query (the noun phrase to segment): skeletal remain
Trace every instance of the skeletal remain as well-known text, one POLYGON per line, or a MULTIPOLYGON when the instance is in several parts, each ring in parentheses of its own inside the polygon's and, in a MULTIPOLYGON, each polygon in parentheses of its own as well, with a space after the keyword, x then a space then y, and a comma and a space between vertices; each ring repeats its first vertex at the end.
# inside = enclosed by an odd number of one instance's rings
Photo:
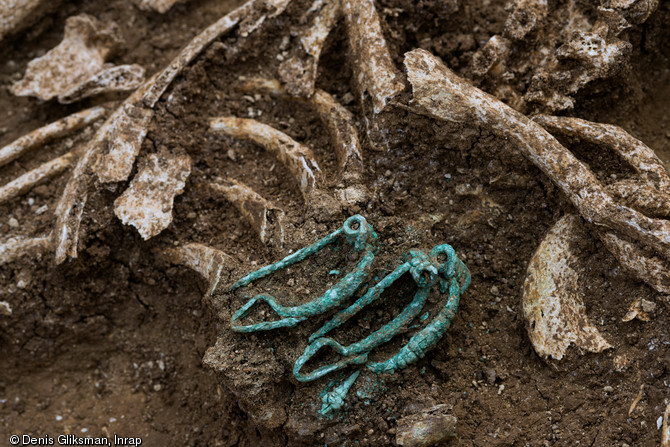
MULTIPOLYGON (((617 126, 594 123, 575 118, 541 116, 533 118, 540 124, 552 132, 578 138, 612 150, 633 167, 637 172, 636 178, 621 181, 607 187, 608 192, 625 204, 649 216, 667 217, 670 210, 670 195, 664 191, 670 184, 670 176, 662 162, 651 149, 617 126)), ((667 260, 661 259, 653 253, 630 242, 626 236, 600 228, 596 228, 599 236, 606 247, 626 269, 658 291, 664 293, 670 293, 670 271, 667 267, 667 260)))
POLYGON ((450 413, 452 409, 450 405, 440 404, 417 413, 399 419, 396 428, 396 441, 398 445, 405 447, 427 447, 440 444, 457 435, 456 430, 457 418, 450 413))
POLYGON ((115 202, 115 214, 124 224, 135 226, 142 237, 146 240, 158 234, 172 222, 172 209, 175 196, 181 194, 191 170, 191 159, 186 155, 173 155, 164 151, 160 155, 150 154, 145 164, 131 182, 128 188, 115 202))
POLYGON ((670 259, 670 222, 649 218, 630 208, 616 203, 587 167, 577 159, 552 136, 538 125, 493 97, 476 88, 453 73, 438 59, 425 50, 415 50, 406 54, 405 63, 413 92, 412 108, 419 113, 439 119, 464 123, 478 123, 494 134, 509 141, 530 161, 546 174, 570 200, 588 222, 615 231, 625 237, 639 242, 660 254, 666 260, 670 259))
POLYGON ((73 114, 35 130, 19 138, 5 147, 0 148, 0 166, 3 166, 12 161, 20 157, 29 151, 42 146, 52 140, 65 136, 102 118, 106 113, 106 109, 100 106, 96 106, 73 114))
POLYGON ((511 38, 517 40, 523 39, 528 33, 532 31, 546 19, 548 11, 547 0, 516 0, 513 4, 511 12, 507 19, 505 26, 505 34, 511 38))
POLYGON ((593 352, 599 352, 612 347, 588 320, 582 298, 578 290, 578 274, 572 267, 578 257, 570 246, 570 242, 582 231, 580 217, 573 215, 566 215, 557 222, 545 237, 530 261, 524 285, 522 308, 527 327, 527 332, 536 352, 543 358, 551 357, 557 360, 562 359, 570 345, 574 343, 577 347, 593 352))
POLYGON ((283 244, 284 240, 284 231, 283 224, 284 212, 273 204, 265 199, 249 187, 232 179, 224 179, 213 183, 209 184, 210 188, 224 195, 225 198, 236 207, 258 234, 263 244, 270 241, 277 245, 283 244))
POLYGON ((13 94, 20 96, 34 96, 43 100, 47 100, 57 97, 63 97, 65 103, 104 91, 126 91, 135 89, 141 81, 137 79, 138 75, 143 76, 143 70, 136 65, 115 67, 111 72, 105 68, 105 61, 109 54, 119 45, 121 40, 115 24, 105 24, 86 14, 67 18, 65 29, 65 35, 62 42, 44 55, 30 62, 23 79, 15 83, 11 89, 13 94), (104 74, 99 73, 104 70, 108 72, 104 74))
POLYGON ((82 83, 73 87, 68 91, 58 96, 59 102, 65 104, 73 103, 82 99, 103 93, 126 92, 134 90, 144 82, 145 78, 145 69, 137 64, 131 65, 112 66, 97 73, 82 83))
POLYGON ((140 9, 145 10, 153 10, 161 14, 163 14, 170 10, 173 5, 179 2, 183 2, 187 0, 132 0, 140 9))
POLYGON ((107 133, 105 140, 100 145, 109 147, 108 151, 102 155, 101 160, 96 169, 96 175, 101 183, 118 182, 127 180, 131 172, 136 157, 146 136, 148 126, 153 116, 153 110, 139 106, 131 101, 118 110, 114 118, 106 123, 107 133))
MULTIPOLYGON (((210 44, 239 25, 241 21, 249 16, 260 15, 263 19, 268 15, 273 16, 281 13, 289 2, 276 0, 251 0, 223 17, 196 36, 165 69, 155 74, 122 103, 107 120, 88 144, 86 150, 80 158, 56 208, 57 223, 53 233, 56 263, 61 263, 68 257, 76 257, 79 229, 89 190, 94 182, 94 174, 97 167, 98 160, 103 159, 101 166, 96 172, 101 181, 115 181, 129 174, 153 113, 153 107, 177 75, 210 44), (123 134, 124 142, 122 152, 116 152, 115 139, 123 134), (112 148, 111 155, 104 156, 106 148, 112 148)), ((255 30, 254 26, 247 25, 244 31, 240 29, 240 34, 255 30)))
POLYGON ((5 301, 0 301, 0 315, 7 316, 11 316, 13 312, 11 307, 9 303, 5 301))
POLYGON ((56 176, 72 166, 76 160, 77 156, 76 151, 72 151, 43 164, 36 168, 24 174, 5 185, 0 188, 0 204, 12 199, 23 194, 44 181, 56 176))
POLYGON ((209 288, 208 296, 212 295, 216 289, 224 272, 225 265, 231 265, 235 262, 233 258, 222 251, 197 243, 193 243, 178 247, 171 247, 164 250, 164 255, 170 262, 188 267, 200 274, 203 278, 207 280, 209 288))
POLYGON ((51 251, 52 249, 51 236, 33 237, 26 237, 20 236, 18 237, 14 237, 0 243, 0 265, 12 262, 24 255, 28 255, 34 257, 51 251))
POLYGON ((627 322, 631 321, 636 318, 641 321, 646 322, 650 321, 650 317, 649 314, 653 313, 656 307, 656 304, 650 301, 638 298, 631 305, 627 313, 622 319, 622 321, 627 322))
POLYGON ((316 0, 306 15, 315 11, 316 13, 311 22, 309 27, 302 31, 299 37, 299 45, 293 49, 293 54, 280 65, 279 74, 289 93, 294 96, 303 97, 309 97, 314 93, 318 64, 323 47, 330 32, 335 25, 341 13, 341 7, 340 0, 326 1, 316 0))
POLYGON ((653 150, 618 126, 606 124, 596 123, 577 118, 542 115, 537 115, 532 119, 550 132, 556 134, 575 137, 588 142, 614 151, 634 168, 641 178, 649 180, 655 186, 660 189, 670 188, 670 176, 662 161, 658 157, 653 150))
POLYGON ((662 430, 661 443, 661 447, 670 447, 670 403, 666 405, 663 417, 662 430))
POLYGON ((43 0, 3 0, 0 4, 0 42, 8 35, 18 32, 37 20, 51 9, 57 7, 61 1, 43 0))
MULTIPOLYGON (((321 120, 326 126, 333 141, 338 164, 339 175, 345 185, 345 189, 340 189, 336 193, 341 202, 351 204, 365 202, 369 197, 369 192, 362 184, 362 178, 364 170, 363 156, 353 115, 331 95, 320 89, 316 89, 311 97, 307 101, 312 105, 319 115, 321 120)), ((241 78, 242 84, 238 87, 245 92, 265 92, 280 97, 291 97, 277 80, 260 78, 241 78)))
POLYGON ((657 7, 659 0, 603 0, 599 8, 595 4, 570 0, 550 6, 546 0, 513 0, 503 35, 506 39, 496 36, 474 54, 472 70, 478 76, 485 76, 489 90, 499 98, 518 110, 523 111, 531 104, 533 108, 551 112, 574 108, 574 95, 586 85, 598 79, 606 79, 615 76, 625 64, 631 52, 632 46, 620 33, 634 24, 638 25, 644 22, 657 7), (493 55, 497 60, 489 72, 484 62, 491 60, 493 55), (530 78, 530 82, 518 82, 530 78))
POLYGON ((346 20, 352 61, 355 72, 355 81, 362 105, 366 103, 366 98, 370 96, 375 114, 381 112, 390 100, 404 90, 405 86, 399 73, 392 61, 381 27, 380 21, 375 8, 373 0, 343 0, 342 5, 346 20))
POLYGON ((651 217, 670 218, 670 194, 664 191, 651 186, 643 181, 635 179, 627 179, 608 186, 607 188, 609 192, 623 203, 642 212, 646 215, 651 217))
POLYGON ((321 171, 311 149, 297 142, 284 133, 269 126, 252 119, 246 119, 234 117, 219 117, 210 120, 210 130, 223 133, 227 135, 253 141, 263 147, 287 167, 298 183, 303 196, 307 202, 313 205, 323 204, 332 208, 337 206, 320 187, 321 171))

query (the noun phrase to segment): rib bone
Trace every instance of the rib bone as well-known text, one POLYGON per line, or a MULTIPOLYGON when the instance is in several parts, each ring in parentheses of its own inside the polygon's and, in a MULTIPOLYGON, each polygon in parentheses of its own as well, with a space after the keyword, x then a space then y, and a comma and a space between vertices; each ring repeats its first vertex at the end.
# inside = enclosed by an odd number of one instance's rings
POLYGON ((257 233, 264 244, 268 241, 272 241, 275 245, 281 245, 284 241, 284 231, 283 224, 284 212, 273 204, 261 196, 248 186, 236 181, 232 179, 224 179, 208 185, 214 190, 223 194, 227 201, 233 204, 245 218, 257 233))
POLYGON ((318 190, 319 177, 321 172, 312 152, 309 148, 297 142, 284 133, 269 126, 252 119, 246 119, 234 117, 220 117, 210 120, 210 130, 235 137, 253 141, 261 146, 271 153, 286 166, 299 183, 300 189, 306 201, 311 200, 313 193, 318 190))
POLYGON ((375 8, 373 0, 343 0, 343 9, 346 19, 349 41, 355 74, 356 84, 362 104, 365 104, 366 95, 370 96, 375 114, 380 112, 387 106, 388 101, 404 90, 405 86, 392 60, 381 28, 381 24, 375 8))
POLYGON ((280 77, 285 84, 287 90, 291 95, 301 97, 309 97, 314 93, 318 64, 321 53, 327 37, 339 18, 341 10, 340 0, 325 1, 317 0, 309 12, 318 8, 318 12, 313 19, 310 27, 303 31, 299 38, 300 45, 292 51, 295 53, 280 65, 279 70, 280 77))
MULTIPOLYGON (((261 0, 251 0, 220 19, 193 39, 166 68, 148 80, 120 106, 98 131, 88 145, 84 155, 80 158, 72 176, 65 189, 56 209, 57 221, 53 237, 56 250, 56 263, 62 263, 67 256, 76 257, 79 229, 82 215, 88 196, 88 192, 94 181, 93 174, 98 160, 102 157, 104 149, 109 146, 114 147, 114 128, 117 122, 124 122, 123 114, 128 116, 126 129, 131 129, 138 136, 144 134, 156 103, 177 75, 211 43, 236 27, 244 17, 255 11, 265 9, 266 3, 261 0)), ((278 14, 287 6, 288 2, 269 5, 273 14, 278 14)), ((131 157, 121 157, 122 163, 127 166, 132 166, 135 156, 131 153, 131 157)), ((126 172, 126 168, 120 167, 120 172, 126 172)), ((105 168, 113 170, 112 165, 105 168)))
POLYGON ((23 194, 44 181, 56 176, 72 166, 77 158, 75 151, 72 151, 41 165, 37 168, 26 173, 17 178, 0 188, 0 204, 12 199, 23 194))
POLYGON ((23 136, 6 146, 0 149, 0 166, 3 166, 12 161, 20 157, 27 152, 40 147, 54 139, 62 137, 69 134, 98 120, 104 116, 106 112, 105 107, 97 106, 73 114, 35 130, 23 136))
POLYGON ((577 118, 542 115, 537 115, 532 119, 553 134, 565 135, 578 138, 597 145, 613 150, 627 162, 644 178, 651 176, 650 179, 657 188, 662 189, 670 187, 670 176, 662 161, 658 157, 653 150, 618 126, 606 124, 596 123, 577 118))
POLYGON ((211 296, 216 289, 220 280, 225 266, 234 262, 232 257, 221 251, 198 243, 193 243, 178 247, 171 247, 164 250, 164 254, 170 262, 188 267, 198 273, 208 281, 209 289, 208 296, 211 296))
MULTIPOLYGON (((326 125, 334 145, 340 177, 344 182, 347 188, 337 191, 337 195, 341 202, 348 203, 363 203, 369 198, 369 192, 362 184, 362 178, 364 170, 363 156, 356 126, 354 120, 354 116, 331 95, 320 89, 316 89, 308 101, 315 109, 319 115, 322 122, 326 125)), ((266 92, 272 95, 282 97, 291 97, 277 80, 261 78, 245 78, 239 88, 245 92, 266 92)))
POLYGON ((551 135, 534 122, 493 97, 476 88, 453 73, 437 58, 425 50, 415 50, 406 54, 405 63, 414 92, 411 106, 419 113, 439 119, 467 123, 479 123, 493 133, 509 141, 530 161, 546 174, 570 200, 584 218, 591 223, 619 232, 623 236, 640 242, 653 249, 666 259, 670 259, 670 222, 649 218, 634 210, 616 203, 587 167, 577 159, 551 135))

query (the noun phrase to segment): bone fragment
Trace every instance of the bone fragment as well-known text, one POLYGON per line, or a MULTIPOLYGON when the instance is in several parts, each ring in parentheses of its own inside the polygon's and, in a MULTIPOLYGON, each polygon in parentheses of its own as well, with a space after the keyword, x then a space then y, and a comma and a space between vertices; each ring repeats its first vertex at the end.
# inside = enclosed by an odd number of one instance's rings
POLYGON ((180 247, 172 248, 168 248, 163 252, 170 262, 188 267, 198 273, 208 281, 209 289, 208 296, 211 296, 216 289, 220 281, 224 268, 228 265, 233 265, 234 261, 232 257, 221 251, 198 243, 192 243, 180 247))
POLYGON ((353 62, 355 77, 355 83, 361 100, 361 104, 365 104, 365 99, 368 95, 371 99, 375 114, 381 112, 392 98, 404 90, 404 84, 391 58, 382 30, 380 21, 375 8, 373 0, 343 0, 343 10, 346 19, 350 49, 353 62))
POLYGON ((101 183, 118 182, 127 180, 131 172, 136 157, 140 150, 147 133, 148 126, 153 116, 153 110, 136 105, 132 102, 123 105, 118 111, 113 120, 105 125, 108 126, 108 134, 104 146, 108 147, 108 152, 102 155, 101 161, 96 168, 97 177, 101 183))
POLYGON ((644 392, 645 384, 641 384, 638 393, 631 404, 628 411, 628 416, 630 417, 633 412, 643 397, 644 396, 644 392))
POLYGON ((428 52, 420 49, 406 53, 405 62, 409 79, 413 88, 413 98, 411 105, 416 112, 439 119, 464 123, 478 123, 494 134, 509 141, 530 161, 549 177, 570 200, 588 222, 616 231, 626 237, 640 242, 658 252, 665 260, 670 259, 670 222, 649 218, 634 210, 616 203, 588 168, 578 160, 550 134, 530 119, 460 78, 450 70, 437 58, 428 52))
POLYGON ((334 143, 339 169, 344 180, 360 182, 360 178, 364 168, 362 154, 357 130, 354 123, 354 117, 352 113, 340 104, 329 94, 317 88, 311 101, 319 114, 321 119, 327 127, 330 135, 334 143))
POLYGON ((101 70, 108 55, 121 41, 115 24, 105 24, 86 14, 82 14, 67 19, 65 27, 65 35, 62 42, 43 56, 33 60, 29 63, 23 79, 15 83, 11 88, 12 93, 18 96, 34 96, 43 100, 48 100, 65 93, 89 79, 101 70))
POLYGON ((44 236, 42 237, 14 237, 0 243, 0 265, 12 262, 24 255, 37 256, 50 251, 52 248, 51 240, 50 236, 44 236))
MULTIPOLYGON (((56 209, 57 222, 53 234, 56 251, 56 264, 62 263, 66 257, 76 257, 80 223, 87 199, 89 190, 94 180, 93 176, 97 161, 101 158, 105 149, 114 146, 114 132, 130 135, 132 140, 146 133, 146 126, 151 121, 148 115, 153 114, 153 107, 177 75, 211 43, 237 26, 242 18, 255 11, 266 8, 263 0, 251 0, 220 19, 193 39, 165 69, 148 80, 129 97, 123 103, 107 120, 89 143, 84 154, 80 159, 65 189, 56 209), (129 117, 126 125, 115 124, 119 120, 124 123, 124 113, 129 117), (128 129, 129 134, 126 130, 114 131, 115 128, 128 129), (145 125, 141 124, 146 119, 145 125)), ((134 163, 134 156, 128 157, 122 156, 118 158, 125 167, 120 167, 119 172, 129 172, 126 168, 134 163)), ((288 3, 275 5, 270 3, 272 14, 279 14, 288 3)), ((134 154, 134 151, 122 151, 122 154, 134 154)), ((114 167, 110 166, 103 169, 112 171, 114 167)), ((108 178, 116 178, 114 174, 108 178)), ((100 177, 105 178, 104 172, 100 177)))
POLYGON ((517 40, 521 40, 543 22, 547 15, 548 9, 547 0, 515 0, 513 4, 511 12, 507 19, 505 26, 505 34, 511 38, 517 40))
POLYGON ((144 81, 145 69, 138 64, 128 65, 114 66, 100 71, 82 83, 73 87, 68 91, 58 96, 59 103, 69 104, 83 99, 89 97, 104 93, 129 92, 138 88, 144 81))
POLYGON ((640 211, 649 217, 670 218, 670 194, 662 190, 654 188, 647 183, 636 179, 627 179, 608 186, 607 188, 611 195, 617 198, 624 204, 640 211))
POLYGON ((650 301, 638 298, 633 302, 625 316, 622 319, 623 322, 627 322, 631 321, 636 318, 641 321, 646 322, 650 321, 650 317, 649 314, 655 312, 656 304, 650 301))
POLYGON ((10 316, 12 315, 13 311, 9 303, 5 301, 0 301, 0 315, 6 316, 10 316))
POLYGON ((0 41, 10 34, 15 34, 37 21, 40 17, 59 5, 60 0, 3 0, 0 4, 0 41))
POLYGON ((27 152, 40 147, 54 139, 62 137, 69 134, 98 120, 104 116, 106 112, 104 107, 97 106, 73 114, 35 130, 19 138, 5 147, 0 148, 0 166, 3 166, 12 161, 20 157, 27 152))
POLYGON ((279 67, 279 75, 290 95, 301 97, 309 97, 314 93, 318 64, 321 53, 327 37, 339 18, 341 10, 340 1, 336 0, 325 2, 317 0, 311 10, 318 10, 308 28, 302 31, 299 37, 299 44, 292 50, 293 54, 286 59, 279 67))
POLYGON ((456 432, 457 418, 450 414, 451 405, 441 404, 422 411, 416 414, 406 416, 398 420, 396 430, 396 443, 401 446, 406 447, 427 447, 436 445, 440 445, 447 440, 456 436, 456 432))
POLYGON ((183 2, 187 0, 132 0, 141 10, 152 10, 157 12, 163 14, 170 10, 173 5, 179 2, 183 2))
POLYGON ((248 186, 236 181, 232 179, 224 179, 208 185, 216 192, 222 193, 226 200, 233 204, 255 230, 264 244, 270 241, 277 245, 281 245, 284 241, 284 229, 283 224, 284 212, 273 204, 261 196, 248 186))
POLYGON ((174 197, 182 193, 187 179, 191 171, 191 159, 186 155, 175 156, 164 151, 160 155, 150 154, 145 162, 131 182, 128 188, 115 202, 115 214, 125 225, 134 225, 142 237, 146 240, 158 234, 171 223, 174 197))
POLYGON ((663 417, 662 429, 661 442, 661 447, 670 447, 670 403, 666 405, 663 417))
POLYGON ((309 200, 313 192, 318 189, 320 170, 311 149, 297 142, 282 132, 255 120, 232 117, 219 117, 210 120, 210 129, 215 132, 219 132, 233 137, 250 140, 263 147, 285 165, 296 179, 305 199, 309 200))
POLYGON ((634 168, 640 174, 645 178, 649 178, 657 188, 662 189, 670 187, 670 176, 662 161, 658 157, 653 150, 618 126, 591 122, 577 118, 542 115, 537 115, 532 119, 551 133, 579 138, 592 144, 598 145, 614 151, 634 168))
MULTIPOLYGON (((155 78, 148 82, 149 86, 142 100, 145 106, 153 108, 156 103, 175 78, 189 64, 206 48, 213 42, 239 25, 242 20, 263 10, 270 7, 270 12, 261 14, 261 22, 268 16, 272 17, 278 15, 287 7, 290 0, 250 0, 226 15, 200 33, 184 47, 176 58, 161 72, 155 78)), ((247 28, 244 33, 241 29, 239 34, 248 34, 261 24, 257 23, 252 28, 247 28)))
POLYGON ((23 194, 44 181, 56 176, 72 166, 76 160, 77 154, 73 151, 41 165, 37 168, 30 171, 24 174, 5 185, 0 188, 0 204, 12 199, 23 194))
POLYGON ((623 239, 613 232, 598 231, 598 236, 605 246, 613 255, 622 266, 628 270, 639 279, 661 293, 670 294, 670 271, 667 266, 667 261, 661 259, 627 240, 623 239))
POLYGON ((566 215, 557 222, 544 239, 533 256, 529 264, 523 290, 522 309, 529 336, 535 350, 542 358, 552 357, 557 360, 561 360, 572 342, 578 347, 593 352, 599 352, 612 347, 588 320, 582 298, 578 290, 578 274, 571 266, 576 262, 576 255, 570 247, 570 242, 580 230, 580 218, 575 215, 566 215))

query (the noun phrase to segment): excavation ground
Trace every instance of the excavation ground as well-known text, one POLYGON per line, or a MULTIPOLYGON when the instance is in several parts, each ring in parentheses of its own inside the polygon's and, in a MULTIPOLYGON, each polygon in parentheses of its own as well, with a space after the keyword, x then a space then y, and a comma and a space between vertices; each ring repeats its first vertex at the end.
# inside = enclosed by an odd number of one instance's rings
MULTIPOLYGON (((143 152, 185 151, 194 161, 184 194, 175 199, 175 220, 162 234, 147 242, 113 215, 113 202, 127 184, 95 188, 85 210, 78 258, 55 267, 48 255, 38 261, 25 258, 0 268, 0 300, 11 304, 12 315, 0 314, 0 436, 78 434, 141 437, 144 445, 296 445, 300 444, 387 445, 394 441, 397 419, 437 404, 450 404, 458 422, 454 446, 659 445, 657 422, 670 395, 670 301, 625 273, 593 235, 582 242, 579 270, 588 315, 614 349, 585 356, 573 349, 562 363, 545 363, 534 354, 518 309, 527 262, 550 227, 572 207, 557 189, 508 144, 476 127, 441 124, 392 106, 383 113, 390 147, 375 152, 364 137, 365 185, 374 195, 370 202, 324 217, 310 211, 286 168, 257 146, 207 132, 208 118, 222 115, 253 116, 312 148, 333 190, 337 188, 336 165, 327 130, 305 104, 235 90, 240 76, 276 77, 283 32, 295 23, 282 15, 240 45, 229 37, 211 46, 173 84, 158 104, 143 152), (214 246, 232 255, 231 279, 272 262, 338 228, 348 215, 362 213, 378 232, 382 245, 373 276, 385 275, 409 249, 450 243, 472 272, 472 283, 446 336, 424 359, 389 379, 370 404, 354 394, 341 415, 325 423, 313 417, 321 385, 304 385, 291 380, 287 366, 316 324, 254 337, 237 335, 226 345, 251 350, 265 362, 254 366, 257 377, 272 377, 275 364, 285 375, 266 385, 277 396, 254 409, 285 415, 273 428, 253 419, 232 383, 250 372, 231 357, 227 374, 203 365, 205 353, 227 331, 231 310, 243 302, 205 298, 206 282, 188 269, 168 264, 160 255, 166 247, 193 242, 214 246), (285 211, 288 243, 280 248, 265 246, 236 210, 201 185, 220 175, 245 182, 285 211), (634 298, 644 298, 658 304, 650 322, 621 322, 634 298)), ((59 43, 66 17, 82 12, 119 24, 127 43, 112 62, 142 64, 150 75, 167 64, 194 35, 242 1, 195 0, 177 5, 164 15, 138 10, 126 0, 102 2, 72 1, 28 30, 4 42, 0 54, 0 147, 29 131, 98 101, 67 106, 12 96, 7 87, 24 73, 28 61, 59 43)), ((577 95, 575 117, 620 125, 653 148, 670 164, 670 115, 669 4, 662 4, 644 25, 630 33, 634 49, 629 70, 603 84, 590 85, 577 95)), ((400 70, 403 52, 422 46, 438 55, 455 71, 464 75, 473 53, 503 27, 506 14, 502 1, 459 2, 383 0, 377 2, 393 59, 400 70)), ((64 176, 0 207, 0 234, 4 237, 19 234, 39 235, 49 230, 53 208, 66 182, 64 176)), ((327 41, 316 85, 344 102, 353 94, 344 30, 341 25, 327 41)), ((352 260, 334 249, 291 272, 293 281, 280 275, 267 285, 284 297, 301 288, 326 290, 332 263, 346 267, 352 260)), ((411 284, 402 282, 339 337, 348 342, 387 322, 406 304, 411 284)), ((29 160, 16 161, 0 169, 1 184, 55 156, 87 135, 52 142, 29 160)), ((591 147, 570 147, 600 175, 624 172, 616 159, 591 147)), ((429 300, 431 313, 443 302, 435 292, 429 300)), ((345 104, 357 117, 362 115, 355 100, 345 104)), ((297 16, 301 2, 287 13, 297 16)))

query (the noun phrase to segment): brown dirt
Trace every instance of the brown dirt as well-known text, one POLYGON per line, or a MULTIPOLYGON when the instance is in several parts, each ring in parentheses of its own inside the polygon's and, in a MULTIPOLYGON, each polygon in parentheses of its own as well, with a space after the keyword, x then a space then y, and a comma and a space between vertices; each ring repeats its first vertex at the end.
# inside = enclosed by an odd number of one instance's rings
MULTIPOLYGON (((252 116, 285 132, 314 150, 332 190, 337 187, 336 162, 327 133, 314 112, 303 104, 264 96, 251 100, 233 88, 241 75, 276 77, 281 40, 306 2, 300 1, 249 39, 226 38, 210 47, 163 96, 142 151, 146 154, 164 149, 186 151, 195 163, 184 194, 176 198, 174 223, 156 238, 144 243, 134 229, 122 225, 113 214, 113 202, 126 185, 97 189, 90 198, 84 216, 79 257, 55 268, 48 256, 39 261, 25 259, 0 267, 0 301, 9 301, 14 314, 0 317, 0 444, 12 433, 55 436, 62 433, 142 436, 146 445, 391 445, 397 419, 436 404, 449 403, 458 419, 457 438, 449 445, 470 446, 651 446, 660 443, 655 421, 663 414, 670 380, 669 300, 627 275, 594 236, 582 243, 581 286, 589 316, 614 348, 604 353, 581 355, 574 348, 562 363, 544 363, 532 350, 519 313, 521 289, 528 261, 549 227, 572 208, 554 186, 504 142, 479 128, 440 124, 393 107, 381 119, 388 130, 389 151, 376 153, 365 140, 366 185, 374 194, 364 208, 354 207, 327 217, 308 209, 287 169, 257 146, 207 132, 207 119, 219 115, 252 116), (315 417, 326 380, 302 385, 291 378, 292 365, 319 321, 274 333, 252 335, 232 334, 227 323, 244 295, 216 293, 213 299, 203 299, 205 284, 195 273, 162 261, 160 250, 175 243, 200 242, 234 255, 228 279, 237 279, 256 266, 268 264, 334 230, 353 213, 365 214, 383 241, 373 275, 382 277, 408 249, 451 243, 474 275, 447 336, 422 360, 394 376, 383 378, 383 387, 367 399, 356 395, 355 386, 341 415, 326 421, 315 417), (280 249, 263 246, 236 210, 200 186, 218 175, 243 181, 287 211, 288 242, 280 249), (656 301, 657 310, 650 323, 620 321, 634 297, 656 301), (644 385, 640 402, 629 416, 629 407, 644 385)), ((197 0, 176 6, 165 15, 142 12, 123 0, 103 2, 73 1, 0 48, 0 146, 8 143, 26 132, 95 102, 67 106, 11 96, 6 88, 25 71, 28 60, 58 44, 66 17, 82 12, 119 23, 128 42, 113 63, 140 63, 151 73, 164 66, 192 36, 242 1, 197 0)), ((577 96, 575 116, 622 126, 670 160, 667 104, 670 97, 670 6, 664 2, 646 23, 628 33, 634 48, 629 68, 616 77, 590 85, 577 96)), ((501 32, 506 15, 503 1, 435 1, 383 0, 378 2, 391 52, 400 68, 403 52, 420 46, 435 53, 456 71, 465 75, 472 55, 492 35, 501 32)), ((0 235, 44 234, 52 223, 51 213, 67 176, 0 206, 0 235), (17 219, 21 228, 9 227, 9 218, 17 219), (45 204, 49 212, 36 213, 45 204)), ((330 250, 289 273, 276 275, 257 286, 281 296, 328 288, 330 269, 352 264, 346 252, 330 250)), ((319 69, 318 86, 341 99, 353 89, 342 24, 329 38, 319 69)), ((335 336, 348 343, 389 321, 406 303, 408 284, 402 282, 335 336)), ((1 169, 1 184, 85 139, 86 134, 54 143, 1 169)), ((574 144, 571 148, 601 176, 627 171, 607 153, 574 144)), ((360 135, 365 135, 361 109, 354 101, 346 106, 359 117, 360 135)), ((430 297, 432 313, 439 305, 437 293, 430 297)), ((382 356, 399 347, 397 343, 376 354, 382 356)))

